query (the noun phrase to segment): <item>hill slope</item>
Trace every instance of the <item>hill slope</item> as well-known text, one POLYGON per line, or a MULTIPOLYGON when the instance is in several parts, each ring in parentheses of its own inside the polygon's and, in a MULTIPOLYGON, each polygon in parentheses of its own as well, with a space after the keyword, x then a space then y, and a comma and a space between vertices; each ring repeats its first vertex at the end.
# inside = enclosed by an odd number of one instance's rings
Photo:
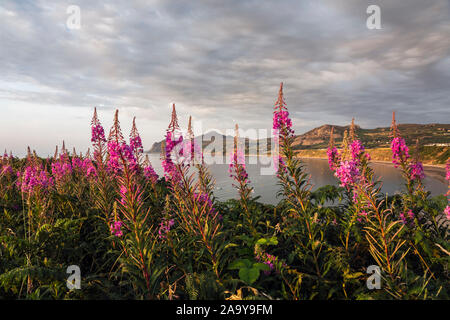
MULTIPOLYGON (((409 146, 414 146, 418 137, 422 146, 450 146, 450 124, 401 124, 397 126, 409 146)), ((326 124, 299 135, 297 135, 294 141, 294 150, 326 149, 330 136, 331 128, 334 127, 334 137, 337 147, 342 143, 344 132, 350 126, 334 126, 326 124)), ((389 148, 391 139, 389 127, 384 127, 372 129, 363 129, 356 125, 356 133, 367 148, 389 148)), ((225 149, 225 144, 232 143, 232 137, 209 132, 202 137, 196 137, 196 141, 203 141, 203 148, 211 143, 213 135, 222 139, 225 149)), ((249 145, 247 149, 252 153, 256 153, 257 149, 257 145, 264 141, 247 140, 249 145)), ((148 152, 151 153, 161 153, 162 141, 154 143, 152 147, 148 152)))

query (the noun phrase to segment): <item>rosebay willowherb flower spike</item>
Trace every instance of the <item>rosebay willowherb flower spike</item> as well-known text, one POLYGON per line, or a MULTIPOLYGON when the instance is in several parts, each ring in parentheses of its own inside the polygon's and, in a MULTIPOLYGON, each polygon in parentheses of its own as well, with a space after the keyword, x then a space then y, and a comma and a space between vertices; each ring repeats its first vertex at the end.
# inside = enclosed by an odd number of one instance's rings
POLYGON ((356 134, 356 129, 354 121, 354 118, 352 118, 351 124, 349 130, 349 134, 350 142, 352 142, 357 139, 356 134))
POLYGON ((159 178, 158 174, 155 171, 149 159, 148 155, 145 156, 144 167, 144 177, 148 180, 150 180, 152 184, 155 184, 159 178))
POLYGON ((256 231, 254 227, 254 223, 251 211, 249 207, 249 203, 251 199, 251 195, 254 189, 249 185, 248 175, 245 166, 245 154, 243 148, 239 144, 239 128, 237 123, 235 129, 234 145, 233 150, 231 154, 229 169, 230 176, 234 181, 233 186, 238 190, 240 198, 240 203, 243 209, 243 222, 255 236, 256 235, 256 231))
POLYGON ((187 135, 188 139, 194 139, 194 135, 192 127, 192 116, 189 116, 188 127, 187 131, 187 135))
POLYGON ((178 131, 180 128, 178 122, 178 120, 175 105, 173 102, 172 108, 171 121, 168 127, 167 131, 169 131, 173 133, 176 131, 178 131))
POLYGON ((400 135, 399 134, 398 128, 396 122, 395 116, 395 112, 394 110, 392 114, 391 131, 391 135, 394 139, 395 138, 400 135))
POLYGON ((236 124, 235 129, 234 146, 231 155, 230 163, 229 168, 230 177, 231 177, 239 183, 239 186, 235 186, 239 189, 240 193, 242 192, 242 188, 247 186, 248 180, 248 175, 245 168, 245 154, 243 148, 239 144, 239 131, 238 124, 236 124))
POLYGON ((167 156, 168 152, 167 151, 168 139, 172 141, 175 137, 176 133, 178 133, 179 129, 178 120, 175 105, 174 103, 172 106, 171 120, 166 131, 166 137, 165 141, 162 142, 161 151, 161 159, 164 160, 167 156))
POLYGON ((62 144, 61 153, 63 154, 67 154, 68 152, 65 146, 65 141, 63 140, 62 144))
POLYGON ((349 133, 348 129, 344 131, 342 143, 341 152, 342 156, 342 160, 347 160, 349 156, 350 153, 349 148, 349 142, 350 138, 349 137, 349 133))
POLYGON ((334 127, 331 127, 330 136, 329 146, 327 150, 328 160, 330 170, 335 171, 338 166, 341 159, 340 158, 340 154, 336 147, 334 145, 334 137, 333 135, 334 127))
MULTIPOLYGON (((289 116, 284 99, 283 92, 283 83, 280 83, 280 87, 277 100, 275 103, 273 117, 274 143, 279 145, 284 157, 291 157, 287 154, 292 152, 290 146, 294 135, 294 131, 292 128, 292 122, 289 116)), ((274 165, 278 172, 281 170, 285 170, 285 164, 283 158, 281 154, 274 154, 274 165)))
POLYGON ((165 174, 166 181, 171 180, 174 182, 179 182, 180 176, 178 170, 172 158, 172 153, 175 153, 175 158, 177 158, 179 150, 178 151, 177 146, 183 141, 183 137, 181 136, 177 139, 173 135, 175 134, 169 130, 166 135, 165 146, 165 154, 163 159, 162 164, 165 174))
MULTIPOLYGON (((340 154, 336 147, 329 147, 327 151, 330 170, 335 171, 334 175, 341 181, 340 186, 345 187, 349 190, 354 189, 356 184, 370 180, 369 176, 367 180, 365 175, 370 175, 371 171, 367 166, 371 156, 365 150, 365 148, 361 141, 356 137, 356 127, 354 122, 354 118, 353 118, 349 129, 344 132, 342 147, 342 153, 340 154)), ((330 136, 330 146, 332 145, 333 141, 330 136)))
POLYGON ((31 159, 32 157, 32 154, 30 146, 27 146, 27 161, 28 163, 31 159))
POLYGON ((183 154, 189 161, 191 163, 193 162, 196 155, 196 146, 194 138, 194 135, 192 127, 192 118, 190 115, 188 123, 188 127, 186 136, 186 140, 183 146, 183 154))
POLYGON ((166 181, 171 180, 176 183, 179 182, 180 175, 174 161, 178 161, 180 154, 179 145, 183 143, 183 136, 181 135, 177 138, 179 132, 179 128, 175 105, 174 103, 171 116, 171 120, 166 133, 166 137, 164 145, 164 155, 162 161, 162 165, 164 170, 166 181))
POLYGON ((334 128, 335 127, 331 126, 330 131, 330 136, 329 143, 328 147, 331 148, 333 148, 335 144, 334 137, 334 128))
POLYGON ((141 164, 141 156, 143 153, 143 148, 142 141, 137 128, 136 123, 136 117, 134 117, 133 120, 132 129, 130 135, 130 146, 133 151, 133 153, 139 164, 140 162, 141 164))
POLYGON ((280 135, 284 136, 293 135, 294 133, 292 126, 292 122, 289 117, 289 113, 287 109, 283 94, 283 83, 281 83, 277 100, 275 103, 274 110, 273 125, 273 129, 280 131, 280 135))
POLYGON ((392 155, 392 161, 396 169, 400 164, 402 167, 406 167, 408 159, 410 158, 409 149, 406 144, 405 140, 401 137, 396 123, 395 116, 395 112, 393 112, 392 122, 391 129, 391 134, 393 138, 391 143, 392 155))
POLYGON ((118 117, 118 110, 116 110, 114 121, 113 125, 110 131, 110 134, 108 138, 108 167, 110 171, 116 174, 120 173, 126 166, 132 171, 136 172, 139 171, 139 166, 136 157, 134 156, 132 148, 128 145, 126 143, 121 132, 120 125, 118 117))
POLYGON ((98 118, 97 111, 95 107, 94 109, 94 113, 93 117, 91 121, 91 140, 94 144, 102 142, 106 142, 104 130, 98 118))
POLYGON ((108 139, 108 142, 113 141, 117 142, 115 143, 120 143, 124 142, 124 138, 122 132, 121 133, 120 123, 118 118, 119 110, 116 110, 113 123, 113 126, 111 127, 108 139))
POLYGON ((416 144, 414 153, 414 157, 412 162, 409 166, 410 170, 410 176, 412 180, 420 181, 421 180, 425 178, 424 169, 421 161, 420 160, 420 153, 419 155, 420 150, 420 146, 419 139, 416 139, 416 144))
POLYGON ((277 101, 275 103, 275 109, 278 109, 279 113, 280 112, 284 110, 287 110, 285 100, 284 102, 283 87, 283 82, 281 82, 280 85, 277 101))
POLYGON ((98 117, 96 108, 94 108, 94 113, 93 117, 91 121, 91 141, 93 145, 94 149, 94 155, 93 153, 94 158, 97 163, 97 165, 100 169, 103 168, 103 161, 106 151, 106 141, 104 129, 99 120, 98 117))
POLYGON ((56 160, 58 157, 58 145, 56 145, 54 154, 53 159, 54 160, 56 160))
POLYGON ((57 187, 62 187, 62 185, 66 183, 70 180, 72 173, 72 167, 67 155, 67 153, 62 153, 60 156, 59 160, 52 163, 51 168, 53 176, 57 185, 57 187))
POLYGON ((49 176, 47 172, 42 165, 32 164, 28 164, 23 172, 18 171, 17 176, 18 178, 16 184, 19 190, 23 193, 35 194, 41 191, 47 192, 49 188, 53 186, 53 177, 49 176))

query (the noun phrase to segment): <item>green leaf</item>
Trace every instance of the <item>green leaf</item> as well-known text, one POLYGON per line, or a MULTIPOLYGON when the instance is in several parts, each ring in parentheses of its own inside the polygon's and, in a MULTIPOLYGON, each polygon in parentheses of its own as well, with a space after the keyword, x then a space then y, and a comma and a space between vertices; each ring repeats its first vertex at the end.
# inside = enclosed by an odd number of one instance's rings
POLYGON ((266 240, 268 239, 262 238, 260 239, 255 243, 259 245, 263 245, 267 244, 268 241, 266 240))
POLYGON ((276 237, 272 237, 270 238, 262 238, 257 241, 256 244, 263 245, 277 245, 278 243, 278 241, 276 237))
POLYGON ((357 273, 350 273, 344 274, 344 278, 347 279, 353 279, 358 278, 364 275, 364 274, 360 272, 355 272, 357 273))
POLYGON ((244 269, 240 269, 239 274, 240 279, 250 285, 254 283, 259 277, 260 272, 259 269, 255 268, 242 268, 244 269))
POLYGON ((236 260, 231 263, 230 264, 228 268, 229 270, 233 270, 245 268, 251 268, 252 266, 252 264, 250 260, 246 259, 239 259, 237 260, 236 260))
POLYGON ((423 237, 423 236, 422 232, 418 231, 417 231, 414 236, 414 240, 415 244, 417 244, 422 241, 423 237))
POLYGON ((237 247, 238 245, 234 243, 230 243, 228 244, 223 248, 227 249, 233 247, 237 247))

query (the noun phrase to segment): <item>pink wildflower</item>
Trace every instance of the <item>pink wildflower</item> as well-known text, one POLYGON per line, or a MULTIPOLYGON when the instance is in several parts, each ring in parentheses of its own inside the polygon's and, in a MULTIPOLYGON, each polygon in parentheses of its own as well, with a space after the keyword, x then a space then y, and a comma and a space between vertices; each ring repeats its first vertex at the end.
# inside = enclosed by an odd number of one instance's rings
POLYGON ((112 234, 118 237, 121 237, 123 234, 122 228, 123 224, 123 222, 121 221, 115 221, 110 225, 110 229, 112 234))
POLYGON ((406 160, 410 158, 409 151, 409 149, 406 144, 404 139, 400 137, 396 137, 391 141, 392 156, 394 167, 396 167, 397 168, 400 164, 405 162, 406 160))
POLYGON ((132 129, 130 135, 130 147, 135 158, 136 158, 137 162, 140 162, 141 155, 143 154, 143 144, 136 125, 136 118, 133 118, 133 122, 132 129))
POLYGON ((293 134, 294 132, 292 128, 292 121, 289 116, 289 112, 286 110, 277 110, 274 112, 273 119, 273 129, 278 130, 286 130, 287 133, 289 133, 293 134))
POLYGON ((330 169, 330 170, 334 171, 337 169, 337 165, 340 161, 340 159, 341 157, 339 152, 336 147, 332 147, 334 148, 329 148, 327 149, 328 161, 330 169))
POLYGON ((52 169, 52 173, 54 177, 57 182, 62 181, 66 181, 72 173, 72 167, 70 163, 65 161, 60 161, 52 163, 51 167, 52 169))
POLYGON ((361 142, 360 140, 355 140, 351 143, 350 148, 353 160, 359 163, 362 159, 364 156, 368 162, 370 159, 370 154, 366 152, 365 153, 365 148, 361 142))
POLYGON ((351 160, 350 161, 346 160, 347 161, 342 161, 341 160, 340 165, 336 170, 335 175, 341 182, 340 186, 349 188, 352 185, 356 182, 357 182, 360 177, 360 174, 359 169, 356 162, 351 160))
MULTIPOLYGON (((279 261, 277 257, 273 255, 263 252, 257 252, 256 255, 256 260, 261 262, 269 266, 270 270, 264 271, 265 276, 266 275, 270 275, 273 271, 277 271, 278 272, 277 268, 279 264, 279 261)), ((281 265, 282 265, 283 267, 287 265, 283 262, 281 265)))
POLYGON ((367 220, 368 213, 367 212, 363 210, 364 211, 362 211, 359 213, 358 214, 360 217, 357 218, 357 221, 362 222, 363 220, 362 216, 363 218, 364 216, 367 220))
POLYGON ((106 142, 105 133, 104 134, 104 129, 100 123, 98 123, 93 125, 92 124, 91 133, 91 142, 95 143, 102 142, 106 142))
POLYGON ((18 178, 17 182, 17 186, 21 192, 26 193, 33 193, 39 190, 46 192, 49 187, 53 186, 53 178, 49 176, 47 172, 41 167, 29 165, 25 168, 24 172, 17 171, 18 178))
POLYGON ((168 131, 166 137, 165 152, 165 156, 162 162, 162 164, 165 174, 166 182, 171 178, 174 182, 178 182, 180 178, 179 173, 172 159, 172 152, 175 151, 175 147, 183 141, 183 137, 181 136, 177 139, 172 137, 173 132, 168 131))
POLYGON ((417 162, 410 164, 410 172, 411 180, 420 180, 425 178, 425 176, 423 166, 421 162, 417 161, 417 162))
POLYGON ((415 216, 412 210, 409 210, 409 211, 405 213, 406 212, 401 212, 399 216, 400 216, 401 221, 402 220, 404 224, 407 224, 408 220, 413 221, 415 216))
POLYGON ((174 224, 174 219, 166 220, 168 219, 163 219, 160 224, 160 227, 158 231, 158 235, 160 239, 166 239, 169 232, 171 228, 174 224))
POLYGON ((150 164, 144 167, 144 175, 146 179, 151 181, 152 184, 155 184, 157 181, 159 177, 158 175, 150 164))
POLYGON ((108 149, 109 155, 108 162, 108 166, 111 171, 115 173, 119 173, 123 170, 124 160, 132 172, 133 171, 137 171, 139 168, 137 161, 130 146, 129 146, 124 142, 119 143, 113 140, 108 142, 108 149))
POLYGON ((238 149, 230 155, 230 160, 229 169, 230 177, 237 181, 241 181, 245 183, 249 183, 248 179, 248 175, 245 168, 246 168, 245 163, 245 157, 244 152, 240 149, 238 149))
POLYGON ((13 174, 13 170, 11 166, 9 164, 5 164, 7 165, 0 166, 0 175, 9 175, 13 174))

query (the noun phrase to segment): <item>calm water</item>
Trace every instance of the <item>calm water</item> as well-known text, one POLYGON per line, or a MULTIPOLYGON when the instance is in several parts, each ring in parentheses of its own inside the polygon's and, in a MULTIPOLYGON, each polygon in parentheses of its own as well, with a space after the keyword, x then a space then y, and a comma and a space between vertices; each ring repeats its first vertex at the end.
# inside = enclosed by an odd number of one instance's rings
MULTIPOLYGON (((265 203, 276 204, 279 200, 276 196, 279 189, 275 175, 261 175, 261 169, 270 165, 256 164, 251 164, 256 161, 256 157, 246 159, 247 163, 246 167, 251 183, 254 188, 254 194, 262 197, 258 200, 265 203)), ((321 159, 303 159, 306 170, 311 176, 311 183, 314 185, 313 190, 324 185, 338 185, 337 180, 329 169, 327 160, 321 159)), ((384 164, 372 163, 371 166, 374 170, 375 175, 383 180, 382 191, 391 194, 404 190, 403 179, 399 170, 390 165, 384 164)), ((232 186, 232 180, 229 176, 228 169, 228 164, 210 164, 210 170, 216 180, 216 186, 215 195, 218 199, 223 200, 233 198, 237 198, 237 192, 232 186)), ((426 169, 425 170, 426 177, 424 183, 427 189, 434 195, 445 194, 447 191, 447 184, 442 173, 426 169)), ((161 165, 161 161, 158 154, 149 154, 149 157, 156 172, 161 176, 163 172, 161 165)))

